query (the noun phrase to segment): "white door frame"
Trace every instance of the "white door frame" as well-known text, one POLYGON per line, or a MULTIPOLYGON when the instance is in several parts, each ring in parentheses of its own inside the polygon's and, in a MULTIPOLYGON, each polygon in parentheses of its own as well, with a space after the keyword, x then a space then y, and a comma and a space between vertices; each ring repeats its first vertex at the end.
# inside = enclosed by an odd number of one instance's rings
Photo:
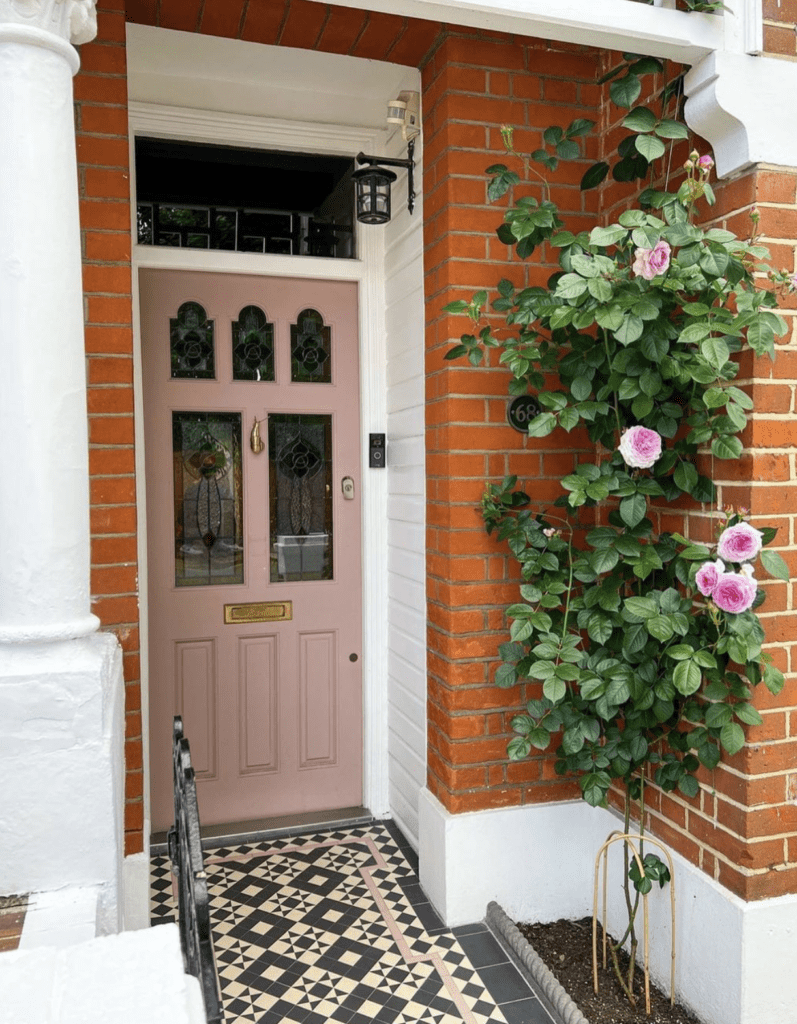
POLYGON ((353 281, 359 285, 362 516, 363 520, 363 804, 379 817, 389 812, 387 740, 387 473, 368 469, 367 432, 385 432, 387 375, 384 321, 384 235, 379 229, 363 228, 357 234, 358 259, 338 259, 145 246, 136 245, 135 137, 142 136, 260 148, 353 156, 358 152, 379 150, 384 134, 366 128, 271 119, 136 102, 129 103, 131 211, 131 259, 133 319, 136 482, 138 530, 139 594, 145 821, 145 845, 149 840, 149 700, 146 492, 140 319, 138 271, 142 268, 185 270, 353 281))

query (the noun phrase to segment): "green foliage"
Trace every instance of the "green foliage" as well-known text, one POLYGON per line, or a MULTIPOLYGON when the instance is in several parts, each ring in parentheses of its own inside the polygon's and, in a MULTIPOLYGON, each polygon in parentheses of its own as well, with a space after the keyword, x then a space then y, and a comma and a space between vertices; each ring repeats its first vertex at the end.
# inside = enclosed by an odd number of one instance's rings
MULTIPOLYGON (((526 259, 543 241, 558 254, 559 269, 544 287, 517 288, 508 280, 501 281, 490 307, 504 318, 506 328, 477 327, 489 300, 485 292, 447 306, 447 312, 468 314, 475 326, 446 356, 478 364, 492 347, 511 376, 509 394, 535 393, 541 410, 527 428, 531 438, 580 429, 595 449, 561 480, 562 495, 545 514, 532 511, 514 476, 487 487, 482 508, 487 530, 506 544, 521 568, 521 599, 507 609, 511 640, 501 646, 497 686, 537 682, 540 695, 515 716, 508 757, 517 761, 558 741, 556 772, 577 775, 585 801, 604 805, 610 786, 619 781, 631 794, 641 775, 651 776, 662 789, 693 797, 698 791, 697 772, 742 749, 745 726, 761 722, 750 698, 759 681, 777 694, 784 679, 762 651, 764 632, 754 609, 762 599, 739 565, 725 567, 751 589, 746 605, 730 611, 702 595, 695 582, 699 570, 716 558, 713 545, 696 544, 677 533, 657 532, 654 510, 687 500, 715 505, 716 485, 696 467, 697 451, 710 452, 713 460, 739 459, 752 398, 734 382, 743 346, 770 357, 786 325, 775 309, 786 275, 771 275, 775 290, 758 289, 754 276, 767 250, 726 231, 695 223, 696 204, 714 201, 707 177, 712 162, 691 153, 683 182, 674 193, 645 189, 637 206, 621 214, 616 222, 576 234, 568 231, 543 182, 541 198, 515 195, 522 180, 503 163, 489 167, 491 199, 511 195, 498 236, 526 259), (629 427, 659 435, 663 450, 652 461, 638 462, 619 442, 629 427), (580 509, 601 508, 598 527, 579 532, 580 509)), ((581 188, 596 187, 611 171, 616 180, 634 181, 688 132, 666 109, 677 93, 664 88, 660 112, 637 104, 644 76, 663 70, 658 60, 629 54, 605 76, 613 102, 627 110, 617 164, 597 163, 585 173, 581 188)), ((544 132, 545 147, 526 158, 514 153, 511 128, 501 129, 509 152, 534 176, 531 161, 553 170, 559 161, 580 155, 579 142, 594 126, 581 119, 544 132)), ((643 877, 629 876, 641 893, 666 877, 662 862, 648 854, 643 877)), ((763 550, 760 565, 774 577, 788 580, 788 568, 777 551, 763 550)), ((736 527, 744 518, 730 511, 717 523, 720 528, 736 527)), ((776 531, 766 530, 760 542, 771 545, 776 531)))

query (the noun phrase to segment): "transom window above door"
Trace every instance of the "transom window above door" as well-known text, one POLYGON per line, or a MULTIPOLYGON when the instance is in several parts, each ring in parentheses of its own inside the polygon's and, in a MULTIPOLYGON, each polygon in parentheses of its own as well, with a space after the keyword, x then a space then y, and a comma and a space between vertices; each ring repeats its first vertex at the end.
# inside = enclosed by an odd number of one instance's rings
POLYGON ((354 213, 352 173, 355 161, 342 157, 237 148, 140 137, 136 139, 137 244, 354 259, 355 253, 354 213))

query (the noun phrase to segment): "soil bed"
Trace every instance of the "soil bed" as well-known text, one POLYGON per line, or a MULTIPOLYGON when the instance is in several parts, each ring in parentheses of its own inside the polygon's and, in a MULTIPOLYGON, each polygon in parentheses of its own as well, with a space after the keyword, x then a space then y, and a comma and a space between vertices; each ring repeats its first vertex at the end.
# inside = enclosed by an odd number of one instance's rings
MULTIPOLYGON (((591 1024, 700 1024, 699 1020, 680 1005, 670 1006, 669 996, 665 995, 651 983, 651 1015, 646 1017, 644 995, 644 975, 641 968, 636 969, 634 990, 637 997, 637 1008, 632 1008, 619 986, 610 964, 606 971, 600 966, 601 933, 599 928, 599 994, 594 994, 592 978, 592 922, 590 917, 575 921, 562 920, 547 924, 518 924, 518 928, 556 977, 591 1024)), ((620 960, 623 970, 627 969, 628 959, 625 953, 620 953, 620 960)))

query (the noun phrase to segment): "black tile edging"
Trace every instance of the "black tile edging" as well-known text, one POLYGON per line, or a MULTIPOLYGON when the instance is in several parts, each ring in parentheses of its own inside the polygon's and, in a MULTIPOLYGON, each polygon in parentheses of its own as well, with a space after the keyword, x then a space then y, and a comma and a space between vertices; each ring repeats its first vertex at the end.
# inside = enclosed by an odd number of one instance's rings
POLYGON ((542 993, 550 1009, 561 1024, 589 1024, 589 1022, 563 987, 519 930, 515 924, 494 900, 488 906, 485 921, 496 937, 504 943, 514 955, 513 959, 532 987, 542 993))

